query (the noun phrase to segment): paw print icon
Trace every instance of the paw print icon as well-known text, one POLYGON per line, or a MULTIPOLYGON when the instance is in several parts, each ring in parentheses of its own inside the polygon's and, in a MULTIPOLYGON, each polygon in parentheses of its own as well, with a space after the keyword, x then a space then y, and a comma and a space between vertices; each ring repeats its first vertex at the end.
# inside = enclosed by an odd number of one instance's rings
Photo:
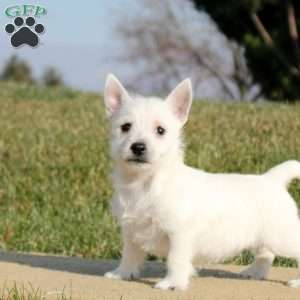
POLYGON ((45 29, 43 25, 41 24, 36 24, 35 18, 31 17, 27 17, 25 21, 22 17, 16 17, 13 23, 15 24, 10 23, 5 26, 5 31, 9 34, 11 35, 11 45, 14 47, 18 47, 24 44, 33 47, 37 46, 39 43, 39 35, 43 33, 45 29))

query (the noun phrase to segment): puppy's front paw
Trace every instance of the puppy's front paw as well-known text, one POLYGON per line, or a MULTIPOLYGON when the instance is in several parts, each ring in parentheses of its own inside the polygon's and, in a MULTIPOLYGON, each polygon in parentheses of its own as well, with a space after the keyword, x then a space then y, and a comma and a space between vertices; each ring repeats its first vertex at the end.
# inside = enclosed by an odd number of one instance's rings
POLYGON ((115 271, 110 271, 105 273, 104 276, 105 277, 111 279, 122 279, 121 276, 122 275, 118 272, 116 271, 118 270, 113 270, 115 271))
POLYGON ((154 287, 158 289, 167 290, 186 290, 188 286, 188 282, 176 282, 170 279, 166 278, 157 283, 154 287))
POLYGON ((118 268, 114 270, 106 273, 105 272, 104 277, 111 279, 115 279, 119 280, 123 279, 124 280, 131 280, 135 279, 139 277, 139 272, 135 270, 135 271, 130 270, 126 270, 119 268, 118 268))

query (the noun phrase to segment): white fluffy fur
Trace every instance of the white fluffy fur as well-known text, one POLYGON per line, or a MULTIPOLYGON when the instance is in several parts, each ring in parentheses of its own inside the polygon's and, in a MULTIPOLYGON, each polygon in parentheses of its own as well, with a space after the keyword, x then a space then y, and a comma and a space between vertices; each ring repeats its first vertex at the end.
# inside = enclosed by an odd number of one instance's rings
MULTIPOLYGON (((111 118, 112 128, 112 155, 115 162, 115 170, 113 176, 115 192, 113 202, 113 214, 117 217, 122 229, 123 245, 122 259, 118 269, 105 274, 106 277, 118 279, 138 278, 146 253, 167 257, 167 276, 155 286, 162 289, 186 289, 194 270, 193 265, 198 261, 218 262, 238 254, 245 249, 251 249, 256 255, 256 262, 241 274, 258 279, 266 278, 275 255, 296 258, 300 264, 300 225, 296 204, 287 191, 287 185, 293 178, 300 177, 300 163, 296 161, 288 161, 261 175, 212 174, 184 165, 181 138, 181 129, 187 118, 192 98, 191 84, 189 80, 183 81, 170 95, 167 99, 137 97, 133 100, 113 75, 109 75, 106 83, 105 100, 108 113, 111 118), (128 162, 132 155, 130 147, 136 141, 142 141, 147 145, 146 163, 128 162), (121 132, 120 126, 125 123, 133 124, 128 132, 121 132), (159 136, 156 131, 158 125, 166 129, 165 135, 159 136)), ((292 287, 300 287, 300 278, 289 282, 292 287)))

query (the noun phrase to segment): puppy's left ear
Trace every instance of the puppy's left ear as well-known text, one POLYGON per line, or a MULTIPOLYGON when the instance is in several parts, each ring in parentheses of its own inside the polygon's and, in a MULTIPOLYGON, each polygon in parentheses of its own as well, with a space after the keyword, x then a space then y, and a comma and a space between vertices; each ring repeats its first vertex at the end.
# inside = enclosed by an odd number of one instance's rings
POLYGON ((176 116, 182 124, 182 125, 187 121, 189 112, 192 102, 192 84, 190 79, 185 79, 179 84, 177 86, 168 96, 166 99, 167 102, 176 116))

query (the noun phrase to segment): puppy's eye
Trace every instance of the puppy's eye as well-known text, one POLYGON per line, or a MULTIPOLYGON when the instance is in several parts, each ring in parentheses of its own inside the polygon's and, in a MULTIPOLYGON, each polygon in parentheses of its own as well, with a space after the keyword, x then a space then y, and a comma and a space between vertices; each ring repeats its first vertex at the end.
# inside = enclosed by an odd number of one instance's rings
POLYGON ((131 128, 131 123, 126 123, 122 125, 121 126, 121 131, 124 132, 128 132, 131 128))
POLYGON ((160 126, 159 125, 156 129, 157 133, 160 135, 164 135, 166 130, 162 127, 160 126))

